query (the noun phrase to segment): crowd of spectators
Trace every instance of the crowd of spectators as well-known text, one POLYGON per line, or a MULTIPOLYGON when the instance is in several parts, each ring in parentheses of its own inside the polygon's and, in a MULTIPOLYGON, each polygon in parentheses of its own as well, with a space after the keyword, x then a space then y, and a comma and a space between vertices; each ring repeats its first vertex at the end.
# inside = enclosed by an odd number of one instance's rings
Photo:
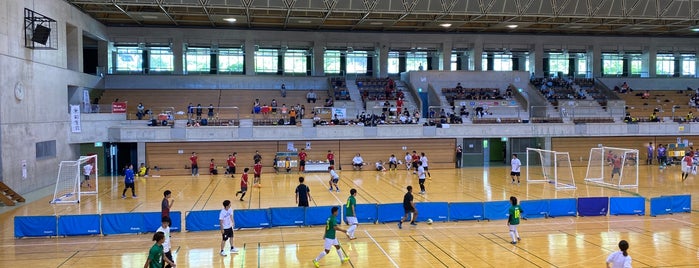
POLYGON ((534 78, 530 81, 535 87, 539 88, 540 91, 552 104, 557 105, 558 100, 582 100, 587 99, 590 93, 599 93, 594 87, 594 80, 585 78, 534 78))

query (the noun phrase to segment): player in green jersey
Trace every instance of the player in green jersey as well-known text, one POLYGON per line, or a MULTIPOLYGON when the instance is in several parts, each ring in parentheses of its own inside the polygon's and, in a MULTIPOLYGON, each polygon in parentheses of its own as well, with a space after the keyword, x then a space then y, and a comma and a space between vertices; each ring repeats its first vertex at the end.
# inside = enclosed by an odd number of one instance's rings
POLYGON ((345 209, 346 222, 350 226, 346 233, 350 240, 357 239, 354 235, 355 231, 358 226, 358 223, 356 211, 356 200, 355 198, 357 191, 356 189, 350 189, 350 196, 348 197, 345 209))
POLYGON ((333 245, 336 249, 337 253, 343 263, 349 261, 349 257, 344 255, 342 250, 336 237, 336 231, 340 231, 346 233, 348 232, 337 225, 337 218, 339 207, 331 207, 331 216, 327 219, 326 224, 324 236, 324 249, 313 261, 314 267, 320 267, 319 261, 326 255, 328 254, 333 245))
POLYGON ((509 209, 509 218, 507 224, 509 228, 509 232, 512 239, 511 244, 516 244, 521 239, 518 233, 517 228, 520 222, 521 216, 523 212, 522 208, 518 205, 518 201, 516 197, 512 196, 510 198, 511 207, 509 209))

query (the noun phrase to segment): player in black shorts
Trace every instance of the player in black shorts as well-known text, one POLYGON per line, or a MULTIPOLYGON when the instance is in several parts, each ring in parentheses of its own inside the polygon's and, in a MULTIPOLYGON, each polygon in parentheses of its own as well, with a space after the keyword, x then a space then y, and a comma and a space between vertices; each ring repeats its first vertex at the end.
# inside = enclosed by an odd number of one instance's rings
POLYGON ((416 225, 415 220, 417 219, 418 213, 418 212, 413 201, 412 188, 412 186, 407 186, 407 192, 404 196, 403 204, 404 212, 405 213, 398 224, 398 228, 402 230, 402 223, 406 220, 410 219, 410 215, 412 212, 413 216, 412 219, 410 223, 412 225, 416 225))

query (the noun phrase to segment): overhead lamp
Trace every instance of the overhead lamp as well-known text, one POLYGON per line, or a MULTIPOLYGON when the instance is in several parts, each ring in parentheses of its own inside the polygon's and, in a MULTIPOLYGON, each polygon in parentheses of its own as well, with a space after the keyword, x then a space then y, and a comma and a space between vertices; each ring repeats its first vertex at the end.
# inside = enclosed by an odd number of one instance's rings
POLYGON ((227 22, 232 23, 236 22, 238 20, 235 18, 224 18, 223 20, 227 22))
POLYGON ((518 25, 514 24, 509 24, 511 25, 507 25, 506 27, 512 29, 518 28, 518 25))
POLYGON ((699 27, 690 29, 691 31, 695 32, 699 32, 699 27))
POLYGON ((452 24, 448 23, 444 23, 439 25, 442 27, 447 28, 452 26, 452 24))
POLYGON ((308 24, 312 22, 309 20, 299 20, 298 23, 304 24, 308 24))

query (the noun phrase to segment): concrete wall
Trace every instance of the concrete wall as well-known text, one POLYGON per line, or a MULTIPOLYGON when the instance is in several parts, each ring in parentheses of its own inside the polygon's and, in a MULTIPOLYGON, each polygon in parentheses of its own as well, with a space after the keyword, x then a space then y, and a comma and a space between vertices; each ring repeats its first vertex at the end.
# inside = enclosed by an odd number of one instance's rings
MULTIPOLYGON (((89 32, 92 36, 102 37, 106 36, 106 28, 64 1, 46 0, 25 1, 21 0, 2 0, 0 4, 0 68, 0 131, 1 180, 21 194, 55 183, 58 163, 63 160, 76 159, 79 153, 79 146, 69 144, 70 134, 68 107, 68 86, 85 87, 92 87, 99 81, 96 77, 68 70, 68 44, 80 44, 78 40, 66 40, 66 25, 70 24, 79 32, 89 32), (57 28, 52 30, 50 35, 57 35, 57 50, 33 50, 24 47, 24 8, 28 8, 56 20, 57 28), (43 160, 36 160, 35 143, 50 140, 56 140, 57 157, 43 160), (24 99, 16 98, 14 92, 18 84, 24 89, 24 99), (28 175, 26 179, 22 178, 21 161, 26 159, 28 175)), ((81 40, 82 34, 72 36, 81 40)), ((78 48, 78 53, 82 55, 82 48, 78 48)))
POLYGON ((285 84, 287 90, 306 90, 310 89, 323 90, 328 90, 329 86, 329 81, 327 77, 292 77, 270 76, 252 76, 208 75, 191 75, 187 76, 167 75, 108 75, 105 78, 104 88, 109 89, 280 89, 281 84, 285 84))
POLYGON ((695 89, 699 88, 699 79, 695 78, 599 78, 598 80, 605 84, 608 88, 613 90, 614 86, 620 85, 625 81, 633 90, 683 90, 689 87, 695 89))

